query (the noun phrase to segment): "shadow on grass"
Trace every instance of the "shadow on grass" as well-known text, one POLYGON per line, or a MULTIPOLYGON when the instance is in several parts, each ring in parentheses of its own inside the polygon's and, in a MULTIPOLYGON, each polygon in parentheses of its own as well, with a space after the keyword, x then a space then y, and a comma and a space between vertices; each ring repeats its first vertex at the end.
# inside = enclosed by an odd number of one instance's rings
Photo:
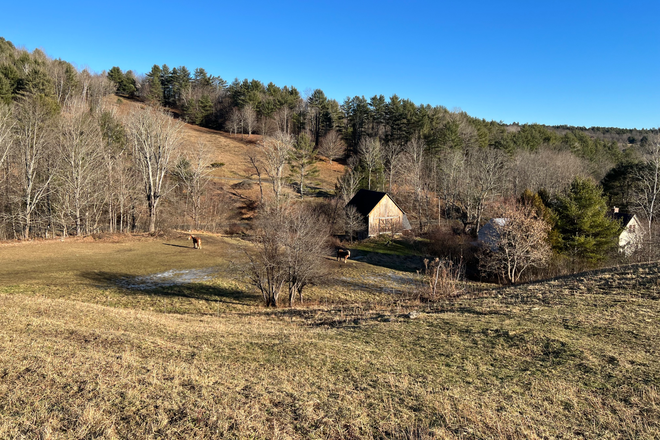
POLYGON ((194 249, 193 246, 180 245, 176 244, 167 243, 163 243, 164 245, 169 246, 182 248, 189 249, 194 249))
POLYGON ((395 270, 414 273, 424 267, 423 261, 423 257, 414 255, 398 255, 382 253, 377 251, 368 251, 349 247, 351 254, 349 260, 358 261, 369 264, 395 270))
MULTIPOLYGON (((154 275, 138 276, 122 273, 94 271, 92 272, 83 272, 81 276, 98 284, 121 288, 126 292, 161 296, 166 297, 182 297, 238 305, 253 305, 259 301, 260 297, 236 288, 231 288, 215 285, 193 280, 176 278, 179 273, 190 273, 190 271, 172 271, 154 275)), ((208 276, 213 272, 205 268, 204 276, 208 276)))

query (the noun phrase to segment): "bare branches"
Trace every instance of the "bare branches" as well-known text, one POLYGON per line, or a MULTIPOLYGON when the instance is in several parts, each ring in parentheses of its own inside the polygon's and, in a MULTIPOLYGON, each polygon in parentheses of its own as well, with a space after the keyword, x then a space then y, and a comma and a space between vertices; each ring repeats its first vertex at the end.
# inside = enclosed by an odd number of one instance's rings
POLYGON ((191 216, 194 229, 198 228, 202 197, 210 178, 212 158, 210 151, 202 141, 198 141, 196 148, 179 159, 173 170, 173 173, 186 190, 187 195, 192 201, 192 212, 191 216))
POLYGON ((293 305, 297 296, 302 303, 304 288, 323 274, 322 259, 325 252, 329 229, 325 221, 315 212, 300 205, 274 205, 263 207, 256 224, 257 228, 255 233, 256 253, 249 256, 250 264, 247 270, 250 281, 261 293, 266 307, 278 307, 279 297, 285 285, 288 287, 289 304, 293 305))
POLYGON ((278 132, 273 136, 265 136, 260 144, 261 150, 263 154, 266 173, 272 180, 273 191, 275 196, 276 203, 279 203, 281 195, 284 176, 283 173, 293 147, 294 141, 290 135, 282 132, 278 132))
POLYGON ((345 171, 344 175, 338 178, 337 187, 337 192, 341 197, 344 203, 347 204, 354 196, 357 192, 360 186, 362 178, 360 173, 357 168, 355 157, 350 157, 348 166, 345 171))
POLYGON ((354 237, 356 233, 366 229, 367 225, 364 216, 358 212, 354 205, 348 205, 345 210, 345 221, 346 231, 348 232, 349 238, 352 242, 354 237))
MULTIPOLYGON (((644 162, 634 169, 634 175, 636 182, 635 187, 634 204, 637 212, 643 214, 647 221, 649 235, 652 233, 652 224, 654 219, 660 208, 660 138, 657 138, 648 143, 644 152, 644 162)), ((648 240, 651 241, 651 235, 648 240)))
POLYGON ((129 143, 132 147, 136 165, 142 176, 144 184, 144 190, 149 210, 149 232, 155 232, 156 210, 162 194, 164 180, 170 163, 181 143, 182 129, 183 124, 173 119, 162 110, 150 107, 133 110, 125 120, 125 124, 129 143))
POLYGON ((54 171, 46 166, 47 155, 54 137, 52 108, 43 100, 35 96, 26 96, 15 106, 16 120, 14 128, 14 144, 17 164, 22 171, 19 175, 21 179, 21 200, 19 214, 23 230, 23 237, 28 240, 32 221, 32 216, 40 201, 46 196, 51 181, 54 176, 54 171))
POLYGON ((102 143, 101 129, 98 123, 89 112, 86 104, 81 98, 70 98, 64 109, 59 128, 58 148, 62 165, 59 175, 62 183, 61 189, 62 196, 71 198, 70 210, 75 222, 77 236, 82 233, 83 211, 99 194, 95 192, 94 183, 98 180, 102 163, 102 151, 99 147, 102 143))
POLYGON ((500 218, 494 219, 485 226, 479 234, 482 248, 479 260, 480 268, 485 271, 502 275, 511 283, 515 283, 526 269, 530 267, 541 267, 550 259, 551 251, 548 236, 550 225, 536 215, 534 207, 530 205, 507 206, 502 210, 500 218))
POLYGON ((243 128, 247 129, 248 133, 248 138, 250 137, 255 126, 257 122, 257 115, 254 109, 250 103, 243 108, 241 112, 242 126, 243 128))
POLYGON ((321 155, 327 157, 331 165, 333 160, 343 157, 346 151, 346 145, 342 139, 339 133, 335 130, 331 130, 321 139, 318 150, 321 155))
POLYGON ((0 103, 0 167, 1 169, 9 153, 12 142, 12 130, 15 124, 15 120, 13 118, 10 107, 0 103))
POLYGON ((382 159, 380 142, 378 138, 365 138, 360 141, 358 148, 358 154, 368 173, 368 189, 371 190, 372 174, 381 165, 382 159))

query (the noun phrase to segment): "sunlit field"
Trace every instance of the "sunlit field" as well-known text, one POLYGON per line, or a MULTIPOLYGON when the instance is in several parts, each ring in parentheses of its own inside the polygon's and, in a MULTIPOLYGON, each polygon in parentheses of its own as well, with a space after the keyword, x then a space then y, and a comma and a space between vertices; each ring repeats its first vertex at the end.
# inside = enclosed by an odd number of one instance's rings
MULTIPOLYGON (((478 439, 485 438, 660 438, 660 305, 659 269, 655 264, 620 268, 539 283, 499 289, 464 284, 461 296, 432 303, 417 300, 422 285, 415 272, 398 271, 383 258, 361 258, 344 264, 327 257, 328 276, 306 290, 306 304, 267 310, 244 274, 251 243, 237 239, 202 234, 203 248, 195 251, 183 233, 168 236, 49 241, 0 245, 0 438, 317 438, 321 439, 422 438, 478 439)), ((390 255, 389 263, 402 256, 390 255)))

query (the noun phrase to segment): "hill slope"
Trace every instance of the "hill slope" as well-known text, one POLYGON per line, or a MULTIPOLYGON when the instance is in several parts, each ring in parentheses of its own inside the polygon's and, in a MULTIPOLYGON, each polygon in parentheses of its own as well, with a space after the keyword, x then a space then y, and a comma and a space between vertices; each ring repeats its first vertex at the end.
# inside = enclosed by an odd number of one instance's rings
MULTIPOLYGON (((213 162, 225 164, 223 166, 215 168, 212 175, 216 179, 228 185, 236 183, 246 179, 256 179, 256 175, 248 160, 248 154, 254 154, 258 149, 258 145, 262 140, 262 135, 232 135, 228 133, 187 123, 184 123, 183 142, 184 151, 193 150, 200 141, 213 151, 213 162)), ((319 159, 316 165, 320 172, 318 177, 313 180, 321 190, 333 191, 337 178, 344 172, 344 166, 340 163, 335 162, 331 164, 326 160, 319 159)), ((119 115, 126 115, 134 106, 145 105, 140 102, 123 98, 117 105, 119 115)), ((112 97, 108 101, 117 101, 116 97, 112 97)), ((265 172, 263 178, 267 180, 265 172)), ((250 195, 255 196, 256 192, 250 195)))
POLYGON ((658 438, 660 434, 660 364, 657 351, 660 344, 659 268, 654 263, 480 293, 432 305, 405 300, 401 292, 415 287, 413 276, 364 263, 332 264, 330 278, 310 291, 309 307, 266 311, 240 274, 247 242, 204 236, 208 245, 201 251, 192 250, 183 236, 118 243, 76 241, 4 245, 0 259, 0 438, 34 437, 51 438, 222 438, 658 438), (142 290, 122 281, 152 272, 214 267, 213 276, 188 285, 169 285, 161 280, 142 290), (33 277, 20 276, 20 268, 30 264, 34 271, 33 277), (410 309, 421 313, 417 319, 408 318, 410 309), (53 254, 58 255, 58 267, 51 266, 53 254))

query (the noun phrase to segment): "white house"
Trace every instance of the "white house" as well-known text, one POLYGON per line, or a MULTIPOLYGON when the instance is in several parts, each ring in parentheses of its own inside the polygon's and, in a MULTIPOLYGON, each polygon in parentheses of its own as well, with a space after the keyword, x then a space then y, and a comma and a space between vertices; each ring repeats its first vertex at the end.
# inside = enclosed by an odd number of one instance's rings
POLYGON ((623 253, 627 256, 631 255, 634 251, 642 247, 645 230, 636 215, 625 213, 620 213, 618 208, 614 207, 611 215, 613 219, 618 220, 624 228, 619 237, 619 252, 623 253))
MULTIPOLYGON (((620 213, 618 208, 614 207, 613 211, 610 214, 611 218, 619 221, 624 228, 618 237, 619 251, 627 256, 629 256, 636 250, 642 247, 645 230, 636 215, 625 213, 620 213)), ((493 218, 486 223, 478 232, 478 243, 489 246, 493 251, 499 238, 496 226, 500 227, 506 224, 507 218, 493 218)))

